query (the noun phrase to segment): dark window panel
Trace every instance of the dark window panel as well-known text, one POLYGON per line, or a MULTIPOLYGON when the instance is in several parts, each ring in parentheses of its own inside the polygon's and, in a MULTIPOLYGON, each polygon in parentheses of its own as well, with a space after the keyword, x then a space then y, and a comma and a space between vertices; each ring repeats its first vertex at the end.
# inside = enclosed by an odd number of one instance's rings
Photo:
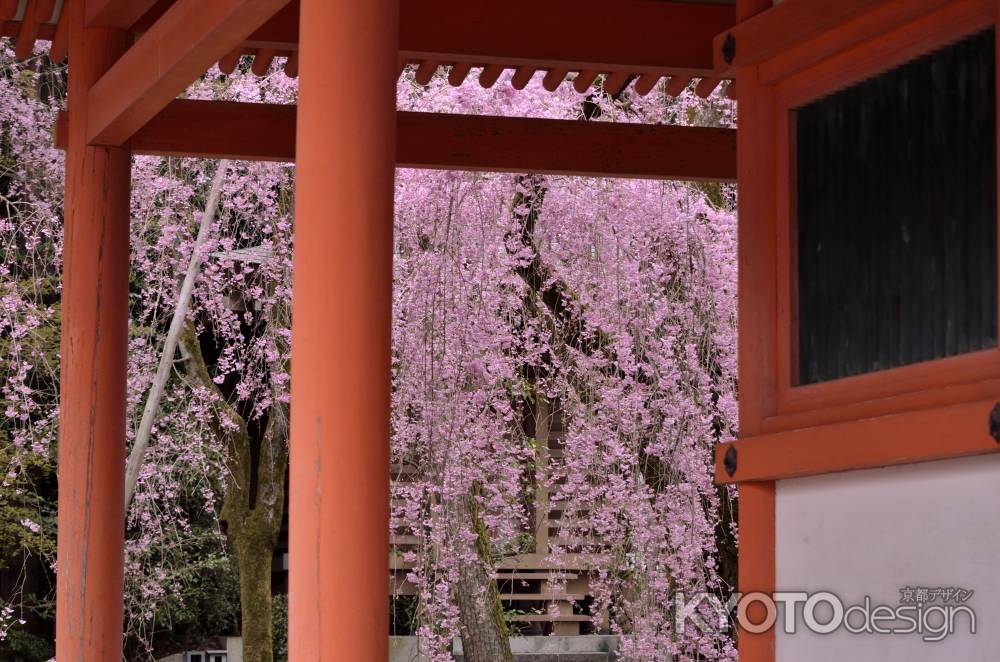
POLYGON ((982 350, 997 345, 996 130, 995 37, 990 29, 797 109, 794 117, 798 276, 799 384, 809 384, 982 350))

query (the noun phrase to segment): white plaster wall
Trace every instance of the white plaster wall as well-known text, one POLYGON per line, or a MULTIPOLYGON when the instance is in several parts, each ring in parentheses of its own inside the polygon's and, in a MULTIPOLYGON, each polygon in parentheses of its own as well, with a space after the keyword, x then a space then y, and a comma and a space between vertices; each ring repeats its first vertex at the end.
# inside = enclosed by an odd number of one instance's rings
POLYGON ((776 583, 779 590, 830 591, 839 595, 847 605, 862 603, 867 594, 875 604, 899 605, 899 588, 910 586, 974 588, 976 594, 966 603, 977 612, 977 634, 969 635, 967 619, 962 618, 960 632, 938 643, 923 642, 919 635, 852 634, 840 631, 825 635, 801 632, 784 634, 780 614, 776 634, 776 662, 942 662, 994 662, 1000 659, 1000 455, 994 455, 780 481, 776 490, 776 583))

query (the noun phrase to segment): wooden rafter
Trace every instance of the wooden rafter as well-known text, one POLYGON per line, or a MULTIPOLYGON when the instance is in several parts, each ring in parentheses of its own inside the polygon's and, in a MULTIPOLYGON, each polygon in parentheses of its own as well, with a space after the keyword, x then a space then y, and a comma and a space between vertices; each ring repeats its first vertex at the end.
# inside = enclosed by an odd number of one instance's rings
POLYGON ((104 75, 91 89, 89 96, 88 139, 92 144, 121 145, 166 106, 197 77, 244 40, 286 4, 289 0, 177 0, 104 75))
POLYGON ((88 26, 95 27, 113 27, 121 29, 126 29, 131 27, 145 14, 157 4, 157 0, 88 0, 86 4, 85 21, 88 26))
MULTIPOLYGON (((736 11, 728 5, 626 0, 610 4, 604 0, 509 0, 501 4, 485 0, 412 0, 400 3, 400 56, 409 61, 466 62, 477 65, 502 64, 511 67, 526 65, 546 69, 614 71, 620 69, 633 73, 670 73, 700 77, 713 72, 712 37, 733 26, 736 11)), ((246 38, 245 49, 264 48, 285 51, 298 49, 299 1, 294 0, 246 38)), ((155 10, 134 27, 139 31, 146 30, 155 17, 155 10)))
MULTIPOLYGON (((736 138, 734 130, 706 128, 502 117, 398 112, 397 166, 404 167, 485 171, 530 172, 575 175, 690 180, 733 181, 736 174, 736 138)), ((134 153, 293 162, 295 155, 296 106, 286 105, 176 100, 136 133, 131 142, 134 153)), ((66 131, 66 115, 60 115, 57 131, 57 145, 64 146, 66 131)))
POLYGON ((31 55, 35 41, 38 37, 41 25, 49 20, 53 14, 54 0, 34 0, 27 3, 22 21, 16 37, 16 43, 15 58, 24 59, 31 55))
MULTIPOLYGON (((422 0, 401 5, 400 64, 417 64, 426 82, 442 67, 450 68, 452 84, 459 85, 473 67, 485 67, 479 81, 488 87, 496 83, 505 70, 515 70, 514 87, 521 90, 535 71, 544 73, 544 87, 552 92, 569 78, 581 94, 600 76, 621 89, 636 81, 638 94, 648 94, 662 78, 701 80, 701 92, 711 92, 709 82, 714 81, 712 36, 733 27, 735 11, 728 5, 626 0, 609 8, 597 0, 549 0, 540 4, 525 0, 514 0, 500 5, 483 0, 422 0)), ((300 0, 285 0, 274 14, 236 42, 217 60, 223 69, 231 68, 240 55, 292 56, 287 74, 297 75, 300 0)), ((178 13, 191 11, 190 3, 183 0, 91 0, 85 4, 87 25, 124 29, 144 41, 146 33, 156 33, 178 13)), ((21 55, 28 53, 37 39, 54 39, 52 54, 58 62, 65 52, 66 38, 55 29, 57 15, 38 20, 33 8, 17 21, 11 20, 21 0, 0 0, 0 30, 6 36, 17 36, 21 55)), ((216 42, 194 35, 176 34, 160 42, 175 50, 187 48, 194 54, 216 42)), ((203 30, 226 11, 225 3, 210 3, 195 26, 203 30)), ((124 72, 117 84, 143 70, 138 58, 131 55, 132 64, 115 68, 124 72)), ((100 144, 121 140, 121 131, 98 127, 100 144)), ((172 66, 161 73, 166 79, 182 72, 190 79, 188 66, 172 66)), ((159 59, 158 47, 139 46, 151 64, 159 59)), ((164 95, 143 95, 143 104, 162 107, 164 95)), ((254 72, 264 71, 271 61, 266 57, 254 62, 254 72)), ((27 7, 36 8, 54 0, 30 0, 27 7)), ((111 121, 99 115, 93 122, 111 121)))
POLYGON ((734 8, 723 5, 626 0, 610 4, 604 0, 511 0, 501 3, 484 0, 424 0, 420 2, 402 2, 400 6, 400 56, 412 59, 435 59, 445 62, 456 59, 481 63, 499 63, 571 70, 589 69, 608 70, 626 69, 631 73, 667 71, 680 74, 704 75, 713 69, 711 41, 715 35, 731 26, 735 19, 734 8))
MULTIPOLYGON (((22 27, 22 22, 8 21, 6 22, 0 21, 0 37, 11 37, 16 39, 21 31, 22 27)), ((55 31, 55 26, 47 24, 43 24, 38 27, 35 39, 50 40, 53 38, 55 31)))
POLYGON ((814 62, 824 54, 858 43, 891 27, 899 25, 947 4, 947 0, 924 0, 920 3, 909 0, 843 0, 829 3, 810 0, 787 0, 715 36, 713 49, 717 75, 729 76, 738 68, 760 64, 769 58, 780 54, 795 61, 791 69, 802 68, 814 62), (794 50, 796 46, 810 42, 826 31, 843 26, 839 33, 823 37, 828 49, 814 47, 812 57, 804 57, 794 50))

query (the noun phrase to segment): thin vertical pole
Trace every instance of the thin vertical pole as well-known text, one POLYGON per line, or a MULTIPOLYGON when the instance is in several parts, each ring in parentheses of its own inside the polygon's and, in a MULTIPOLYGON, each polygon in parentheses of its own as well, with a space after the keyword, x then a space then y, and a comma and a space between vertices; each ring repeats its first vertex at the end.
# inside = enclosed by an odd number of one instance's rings
POLYGON ((293 309, 290 504, 290 659, 296 662, 385 662, 388 657, 388 570, 390 347, 394 155, 395 147, 395 81, 397 73, 397 0, 303 0, 301 4, 293 309))
POLYGON ((61 662, 120 662, 122 655, 124 540, 124 509, 123 505, 128 307, 130 156, 129 148, 90 147, 86 143, 87 93, 91 85, 127 47, 124 32, 83 28, 83 2, 67 2, 71 71, 69 79, 69 135, 66 158, 60 405, 56 653, 61 662))
MULTIPOLYGON (((739 105, 738 156, 739 215, 738 250, 739 274, 739 337, 740 431, 743 438, 760 434, 762 421, 775 413, 777 384, 777 253, 775 220, 774 175, 776 169, 774 90, 756 83, 756 71, 741 68, 737 73, 737 101, 739 105)), ((775 544, 775 483, 771 481, 739 483, 739 506, 740 545, 738 563, 738 589, 745 594, 756 592, 772 593, 775 589, 776 571, 775 544)), ((743 662, 775 662, 775 633, 773 628, 760 634, 741 629, 738 635, 739 659, 743 662)), ((770 8, 772 0, 736 0, 737 21, 744 21, 770 8)), ((756 604, 750 607, 751 622, 760 623, 764 618, 756 604)))

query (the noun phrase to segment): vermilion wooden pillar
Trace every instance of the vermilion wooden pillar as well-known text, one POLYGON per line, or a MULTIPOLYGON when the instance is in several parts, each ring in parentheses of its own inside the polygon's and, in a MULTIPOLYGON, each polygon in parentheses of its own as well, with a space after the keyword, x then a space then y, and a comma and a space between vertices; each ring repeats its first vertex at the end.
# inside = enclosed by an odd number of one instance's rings
MULTIPOLYGON (((774 102, 749 75, 739 78, 737 97, 739 106, 738 163, 740 204, 738 236, 740 341, 739 345, 740 437, 752 437, 761 434, 763 421, 774 413, 774 395, 777 376, 775 369, 777 347, 774 320, 777 314, 775 296, 757 296, 761 292, 775 292, 776 252, 773 237, 774 193, 768 182, 775 157, 772 115, 774 102)), ((743 595, 758 592, 769 594, 775 591, 775 481, 740 483, 739 506, 740 546, 739 550, 738 587, 743 595)), ((775 632, 771 629, 758 633, 739 631, 739 653, 741 662, 765 662, 774 660, 775 632)), ((763 622, 766 616, 761 605, 753 604, 748 615, 754 624, 763 622)))
MULTIPOLYGON (((775 288, 776 252, 772 238, 774 195, 768 178, 774 166, 773 102, 761 89, 751 71, 738 76, 737 100, 739 105, 738 160, 738 181, 740 197, 738 241, 740 342, 739 346, 740 436, 760 435, 762 421, 774 413, 776 338, 774 324, 776 300, 754 296, 755 292, 773 292, 775 288)), ((740 536, 738 588, 741 593, 772 593, 775 589, 775 481, 741 483, 739 517, 740 536)), ((774 629, 758 633, 740 629, 738 642, 740 659, 746 662, 774 660, 775 636, 774 629)), ((771 0, 736 0, 737 21, 744 21, 772 7, 771 0)), ((753 623, 764 621, 761 605, 751 605, 748 615, 753 623)))
POLYGON ((71 2, 63 9, 69 12, 69 46, 72 69, 69 80, 69 138, 67 147, 61 356, 57 594, 57 659, 66 662, 119 662, 122 658, 125 415, 128 306, 130 158, 129 148, 97 148, 86 146, 87 90, 127 47, 124 32, 83 28, 83 2, 71 2))
POLYGON ((395 136, 395 82, 397 74, 397 2, 393 0, 302 0, 300 22, 300 94, 298 106, 292 374, 290 504, 290 658, 296 662, 384 662, 388 657, 387 569, 388 533, 391 275, 395 136))

